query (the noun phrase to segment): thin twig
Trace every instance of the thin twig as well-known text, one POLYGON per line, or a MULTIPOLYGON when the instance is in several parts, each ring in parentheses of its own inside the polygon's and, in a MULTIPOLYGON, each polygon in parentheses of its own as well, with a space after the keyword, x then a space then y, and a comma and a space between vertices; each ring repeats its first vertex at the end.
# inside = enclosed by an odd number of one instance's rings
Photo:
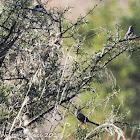
POLYGON ((99 103, 98 103, 96 107, 92 109, 86 117, 87 117, 92 113, 93 113, 95 109, 102 105, 103 103, 107 101, 111 98, 115 96, 115 95, 119 93, 116 91, 111 95, 109 96, 105 99, 99 103))

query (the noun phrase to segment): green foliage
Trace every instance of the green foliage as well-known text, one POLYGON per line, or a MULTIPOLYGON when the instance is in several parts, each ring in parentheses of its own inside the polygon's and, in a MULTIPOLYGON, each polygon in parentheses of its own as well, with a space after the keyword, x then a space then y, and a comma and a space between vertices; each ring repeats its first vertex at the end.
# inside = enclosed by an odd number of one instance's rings
MULTIPOLYGON (((102 49, 102 44, 110 46, 112 42, 116 40, 117 35, 119 38, 123 39, 125 34, 128 29, 129 26, 132 25, 135 27, 135 32, 137 36, 140 32, 139 25, 140 20, 138 14, 139 16, 139 3, 140 1, 134 1, 136 0, 133 1, 129 1, 128 9, 129 9, 126 14, 123 10, 123 8, 119 7, 119 5, 117 1, 108 1, 108 3, 101 7, 98 7, 97 10, 92 13, 89 18, 89 24, 85 27, 80 30, 80 33, 85 33, 86 38, 85 45, 85 50, 88 49, 88 52, 94 53, 97 49, 98 50, 102 49), (118 22, 121 26, 119 28, 119 37, 117 34, 116 30, 118 30, 118 27, 114 24, 118 24, 118 22)), ((119 89, 121 89, 121 93, 117 96, 117 99, 113 99, 110 103, 116 106, 121 105, 120 110, 119 112, 128 111, 132 112, 127 116, 132 123, 135 119, 135 121, 139 122, 139 117, 137 116, 140 116, 139 111, 139 87, 139 73, 140 71, 139 66, 140 68, 139 59, 139 51, 136 52, 132 54, 131 53, 131 52, 126 53, 120 56, 110 63, 107 67, 109 70, 104 73, 104 78, 102 75, 101 79, 102 85, 95 85, 98 90, 99 98, 102 99, 108 94, 112 91, 112 88, 119 89)), ((97 115, 98 113, 98 118, 104 118, 99 116, 102 116, 103 113, 99 108, 97 115)), ((106 113, 110 110, 112 110, 109 105, 107 105, 105 111, 106 109, 106 113)), ((128 44, 128 48, 132 45, 128 44)), ((137 45, 133 44, 135 48, 137 45)), ((117 47, 121 47, 121 45, 117 47)), ((88 97, 91 98, 91 96, 88 97)), ((81 100, 84 101, 84 99, 81 100)))
POLYGON ((75 133, 70 136, 77 140, 81 140, 85 139, 86 135, 88 131, 86 128, 84 129, 83 130, 81 126, 78 126, 75 133))
MULTIPOLYGON (((119 116, 125 109, 129 110, 129 107, 126 108, 126 104, 121 108, 122 101, 126 102, 133 97, 132 93, 134 89, 133 87, 127 88, 130 73, 134 74, 138 67, 134 66, 133 61, 129 60, 129 65, 127 65, 129 53, 135 51, 139 50, 139 42, 135 43, 121 37, 122 30, 119 24, 114 25, 110 20, 115 20, 117 7, 111 8, 116 3, 113 1, 103 7, 98 8, 96 12, 91 14, 89 25, 85 18, 88 14, 84 17, 78 18, 76 22, 70 22, 65 15, 69 8, 62 10, 55 8, 47 10, 44 7, 41 11, 37 11, 38 15, 33 14, 36 9, 33 8, 31 1, 20 0, 8 2, 7 0, 3 2, 4 7, 1 14, 0 27, 0 40, 1 44, 0 53, 0 101, 1 118, 0 122, 2 131, 10 136, 14 133, 19 133, 21 138, 30 137, 26 130, 33 132, 35 127, 47 121, 47 131, 52 132, 57 131, 57 125, 64 133, 65 127, 61 111, 65 110, 70 112, 74 116, 70 121, 75 119, 78 110, 83 110, 85 114, 90 115, 89 119, 100 122, 101 126, 93 131, 96 135, 105 131, 103 130, 109 128, 111 132, 115 133, 117 131, 119 136, 122 136, 122 130, 114 125, 115 121, 120 120, 121 115, 119 116), (114 112, 116 115, 115 120, 111 114, 110 117, 113 121, 108 123, 104 122, 105 118, 108 117, 108 112, 112 111, 111 105, 115 106, 114 112), (120 106, 117 113, 115 112, 119 104, 120 106), (67 47, 67 52, 63 51, 67 47), (115 64, 111 63, 114 59, 115 64), (125 78, 126 82, 122 82, 125 78), (130 67, 128 71, 128 66, 130 67), (90 112, 89 114, 85 112, 90 112)), ((89 125, 89 129, 85 128, 77 127, 76 132, 72 134, 76 139, 81 139, 85 138, 86 134, 92 132, 93 126, 89 125)), ((95 8, 95 7, 88 12, 91 13, 95 8)), ((75 121, 71 123, 73 128, 75 121)), ((68 132, 66 132, 66 137, 68 136, 68 132)), ((65 128, 69 130, 72 128, 65 128)))

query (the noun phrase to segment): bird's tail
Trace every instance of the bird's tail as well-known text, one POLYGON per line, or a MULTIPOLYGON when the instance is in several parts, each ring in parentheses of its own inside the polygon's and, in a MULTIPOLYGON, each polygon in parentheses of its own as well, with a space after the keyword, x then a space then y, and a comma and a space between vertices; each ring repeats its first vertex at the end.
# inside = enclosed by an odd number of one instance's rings
POLYGON ((100 125, 96 123, 91 121, 88 121, 88 122, 93 124, 97 126, 98 126, 100 125))

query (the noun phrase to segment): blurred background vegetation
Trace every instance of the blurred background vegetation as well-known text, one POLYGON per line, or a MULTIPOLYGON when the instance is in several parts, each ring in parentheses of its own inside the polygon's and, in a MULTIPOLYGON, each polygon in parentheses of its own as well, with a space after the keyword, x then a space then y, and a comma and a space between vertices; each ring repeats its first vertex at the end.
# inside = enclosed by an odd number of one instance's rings
MULTIPOLYGON (((97 102, 99 102, 112 92, 112 89, 120 89, 120 93, 117 97, 110 101, 110 104, 105 104, 96 109, 96 111, 90 115, 89 119, 102 124, 103 120, 107 119, 107 117, 114 109, 114 114, 117 109, 119 113, 124 112, 127 117, 127 121, 131 122, 133 124, 134 122, 138 124, 140 121, 140 91, 140 62, 139 64, 140 58, 139 51, 133 53, 129 52, 126 52, 113 61, 108 65, 105 73, 102 73, 102 81, 97 82, 100 84, 94 83, 94 88, 96 87, 97 92, 99 96, 96 99, 97 102)), ((112 34, 115 35, 118 25, 121 30, 120 38, 123 39, 126 32, 127 32, 129 25, 133 25, 135 29, 135 33, 137 36, 140 32, 140 25, 139 27, 140 19, 139 15, 140 11, 140 0, 129 0, 124 2, 129 5, 120 5, 120 1, 116 0, 107 0, 106 3, 99 5, 96 10, 93 11, 88 18, 89 24, 80 29, 79 32, 81 36, 81 40, 86 36, 86 40, 84 43, 84 52, 92 53, 103 48, 103 44, 106 40, 109 35, 113 39, 112 34)), ((71 126, 66 129, 70 131, 77 127, 78 122, 75 118, 71 116, 65 121, 70 122, 71 126), (76 124, 75 126, 75 122, 77 122, 76 124)), ((80 96, 81 103, 89 100, 94 96, 89 93, 85 93, 80 96)), ((92 110, 93 106, 92 107, 84 110, 83 111, 84 114, 88 114, 92 110)), ((132 130, 132 128, 127 131, 129 137, 132 130)), ((91 124, 87 124, 90 128, 91 124)), ((80 60, 83 56, 81 54, 80 60)), ((65 132, 68 133, 70 132, 65 132)))

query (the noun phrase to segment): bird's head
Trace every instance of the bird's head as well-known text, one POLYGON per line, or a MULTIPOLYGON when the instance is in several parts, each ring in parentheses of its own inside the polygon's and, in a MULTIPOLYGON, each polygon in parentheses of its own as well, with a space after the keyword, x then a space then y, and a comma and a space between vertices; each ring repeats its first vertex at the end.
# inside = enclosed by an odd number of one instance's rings
POLYGON ((132 31, 134 30, 134 28, 131 24, 131 26, 129 26, 129 30, 132 31))
POLYGON ((35 6, 35 9, 42 8, 43 8, 43 5, 41 4, 39 4, 35 6))
POLYGON ((43 8, 44 8, 42 4, 39 4, 37 5, 33 8, 32 13, 36 16, 38 16, 39 15, 42 10, 43 12, 43 8))

